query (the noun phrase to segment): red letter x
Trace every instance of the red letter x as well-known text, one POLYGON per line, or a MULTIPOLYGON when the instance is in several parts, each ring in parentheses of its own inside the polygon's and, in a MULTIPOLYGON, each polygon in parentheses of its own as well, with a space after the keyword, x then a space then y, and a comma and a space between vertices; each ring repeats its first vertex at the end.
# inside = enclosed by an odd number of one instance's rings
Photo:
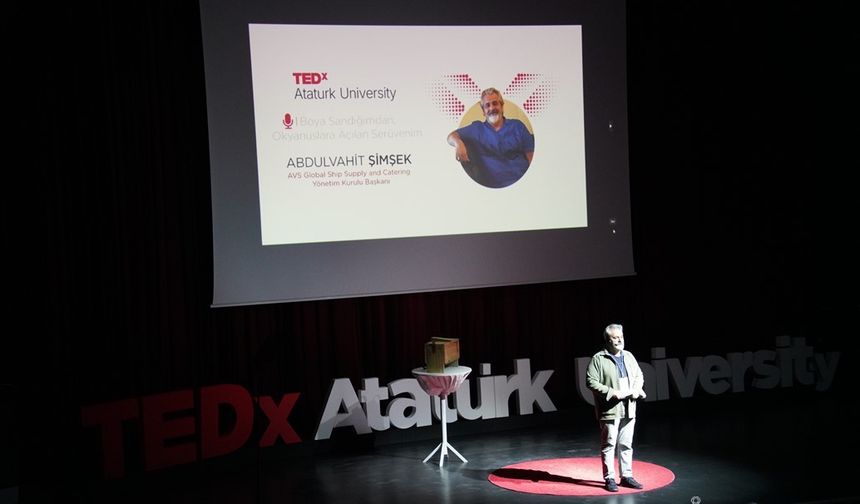
POLYGON ((273 445, 278 436, 287 444, 297 443, 302 441, 287 421, 288 417, 300 394, 298 393, 289 393, 284 395, 279 405, 276 405, 270 396, 263 396, 259 397, 259 405, 269 420, 269 424, 260 441, 260 446, 265 447, 273 445))

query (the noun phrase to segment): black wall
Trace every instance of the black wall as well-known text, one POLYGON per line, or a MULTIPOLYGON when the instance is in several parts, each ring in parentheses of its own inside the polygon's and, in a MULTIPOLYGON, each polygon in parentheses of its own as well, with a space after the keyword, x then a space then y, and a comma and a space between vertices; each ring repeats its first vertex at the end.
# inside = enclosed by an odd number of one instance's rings
POLYGON ((290 421, 304 439, 311 439, 332 378, 379 377, 381 383, 406 376, 421 361, 423 343, 433 336, 460 337, 464 363, 493 362, 494 373, 510 373, 513 358, 531 357, 533 369, 556 369, 548 389, 559 409, 582 406, 572 391, 573 358, 592 354, 600 345, 600 330, 612 320, 625 324, 629 349, 645 358, 650 346, 666 346, 673 357, 772 348, 777 335, 803 336, 818 349, 847 350, 858 311, 856 205, 851 178, 857 164, 848 145, 856 129, 856 30, 836 4, 806 2, 633 2, 628 5, 628 71, 630 162, 636 276, 612 279, 211 310, 211 226, 207 132, 199 12, 192 2, 89 5, 66 5, 38 15, 35 29, 20 27, 18 51, 38 99, 23 102, 28 114, 42 124, 32 130, 35 143, 8 146, 28 159, 21 184, 10 184, 8 220, 25 223, 6 244, 21 243, 22 261, 8 266, 21 283, 6 327, 10 376, 4 380, 4 405, 12 412, 7 442, 20 458, 7 464, 7 484, 36 485, 60 473, 70 480, 99 478, 98 435, 80 426, 82 405, 222 383, 238 383, 260 394, 302 393, 290 421))

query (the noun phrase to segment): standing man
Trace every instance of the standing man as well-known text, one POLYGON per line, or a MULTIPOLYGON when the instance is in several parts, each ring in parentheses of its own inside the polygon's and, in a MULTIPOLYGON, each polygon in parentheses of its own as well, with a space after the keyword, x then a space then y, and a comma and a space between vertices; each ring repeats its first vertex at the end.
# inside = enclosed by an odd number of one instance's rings
POLYGON ((475 181, 487 187, 496 188, 507 187, 520 179, 529 167, 534 153, 534 136, 522 122, 516 119, 507 119, 504 115, 504 101, 499 91, 494 88, 488 88, 481 93, 481 107, 486 121, 475 121, 450 133, 446 141, 455 148, 455 156, 475 181))
POLYGON ((621 472, 620 485, 629 488, 642 489, 642 485, 634 479, 632 469, 632 444, 635 424, 636 400, 647 397, 643 390, 644 380, 642 372, 634 356, 624 349, 623 327, 619 324, 611 324, 604 330, 604 349, 593 356, 588 367, 586 375, 588 388, 592 390, 595 400, 595 408, 601 431, 601 458, 606 491, 617 492, 615 465, 615 453, 618 448, 621 472))

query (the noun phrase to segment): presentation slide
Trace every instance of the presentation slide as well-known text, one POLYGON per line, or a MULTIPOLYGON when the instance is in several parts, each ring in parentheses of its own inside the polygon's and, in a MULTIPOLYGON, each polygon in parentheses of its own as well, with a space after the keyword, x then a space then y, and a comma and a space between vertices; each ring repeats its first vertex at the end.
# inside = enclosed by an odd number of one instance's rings
POLYGON ((588 226, 581 26, 330 26, 332 25, 248 24, 252 80, 261 238, 264 246, 380 239, 577 228, 588 226), (466 159, 458 159, 457 149, 448 136, 454 132, 468 147, 466 159), (482 101, 494 108, 486 116, 482 101))
POLYGON ((437 0, 431 8, 412 9, 395 0, 291 2, 200 0, 211 174, 213 306, 292 302, 601 278, 634 274, 627 143, 625 0, 548 0, 534 9, 513 1, 475 2, 437 0))

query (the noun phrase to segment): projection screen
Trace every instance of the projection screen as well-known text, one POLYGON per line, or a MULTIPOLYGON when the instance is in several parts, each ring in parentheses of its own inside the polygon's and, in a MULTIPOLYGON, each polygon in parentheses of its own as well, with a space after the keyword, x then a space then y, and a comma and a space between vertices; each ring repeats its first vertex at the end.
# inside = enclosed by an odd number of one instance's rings
POLYGON ((282 302, 583 279, 633 274, 627 158, 624 2, 565 2, 522 16, 513 3, 495 3, 463 13, 456 3, 440 3, 434 13, 411 12, 400 3, 361 3, 217 2, 201 1, 210 145, 215 306, 282 302))

